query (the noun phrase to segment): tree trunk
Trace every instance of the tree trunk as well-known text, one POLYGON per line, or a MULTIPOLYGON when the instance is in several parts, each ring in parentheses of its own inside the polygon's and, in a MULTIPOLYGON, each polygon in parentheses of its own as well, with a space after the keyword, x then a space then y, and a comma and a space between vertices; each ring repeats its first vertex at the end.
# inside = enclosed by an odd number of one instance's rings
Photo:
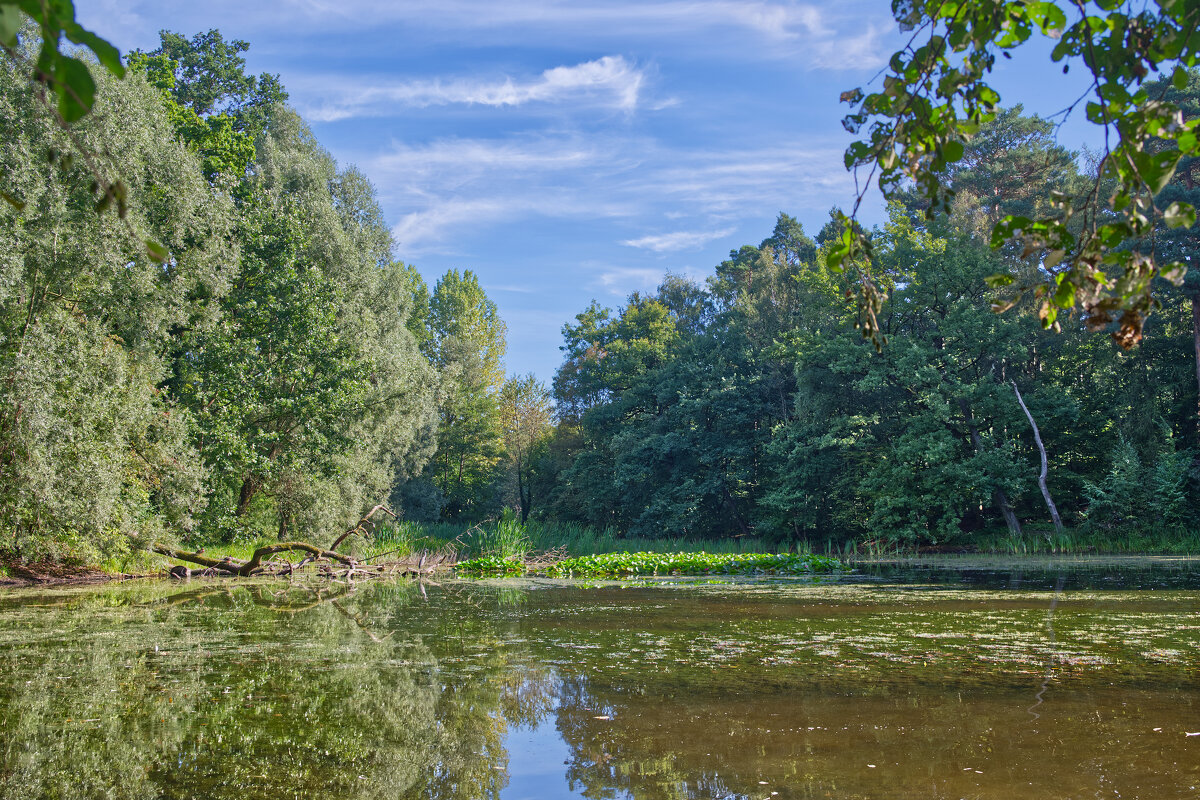
POLYGON ((245 476, 240 492, 235 514, 238 519, 244 518, 247 513, 250 504, 260 487, 260 483, 253 474, 245 476))
POLYGON ((1035 421, 1023 400, 1023 399, 1014 380, 1011 384, 1019 404, 1026 416, 1031 426, 1036 444, 1040 455, 1040 470, 1038 482, 1042 494, 1051 516, 1057 534, 1062 535, 1063 528, 1059 514, 1047 486, 1048 462, 1046 450, 1035 421))
MULTIPOLYGON (((305 552, 316 558, 322 558, 337 562, 353 569, 359 566, 354 559, 304 542, 285 542, 277 544, 264 546, 256 549, 248 561, 242 561, 228 556, 220 559, 206 556, 199 552, 189 552, 161 545, 153 545, 149 550, 175 559, 197 564, 206 568, 242 577, 249 577, 263 569, 263 557, 289 551, 298 551, 305 552)), ((186 570, 182 576, 188 576, 186 570)))
POLYGON ((361 518, 358 523, 336 538, 329 548, 329 551, 336 551, 338 546, 349 537, 357 533, 361 533, 366 534, 373 533, 375 527, 372 520, 376 513, 381 511, 385 513, 393 519, 397 519, 396 514, 385 505, 381 503, 376 505, 361 518))
POLYGON ((519 501, 521 508, 521 520, 522 524, 526 523, 531 509, 532 495, 532 488, 523 476, 522 471, 518 466, 518 491, 519 501))
MULTIPOLYGON (((1017 538, 1022 538, 1022 530, 1018 519, 1008 500, 1005 492, 997 486, 993 491, 993 501, 1004 519, 1009 532, 1017 538)), ((966 400, 961 398, 958 402, 967 424, 973 446, 977 453, 981 452, 981 439, 970 408, 966 400)))
POLYGON ((1196 440, 1195 445, 1200 459, 1200 289, 1192 297, 1193 341, 1196 366, 1197 388, 1198 393, 1197 400, 1195 431, 1196 440))
POLYGON ((285 500, 280 503, 278 511, 278 519, 279 523, 277 540, 282 542, 288 540, 293 527, 293 515, 290 503, 285 500))

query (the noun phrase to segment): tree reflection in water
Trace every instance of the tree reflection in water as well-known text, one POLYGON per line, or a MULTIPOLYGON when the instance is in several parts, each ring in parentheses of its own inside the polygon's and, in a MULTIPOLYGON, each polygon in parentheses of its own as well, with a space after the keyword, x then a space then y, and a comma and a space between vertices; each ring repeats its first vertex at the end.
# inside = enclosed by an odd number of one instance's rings
POLYGON ((122 586, 51 593, 0 593, 0 798, 417 798, 435 800, 498 798, 507 786, 513 729, 557 737, 568 762, 512 771, 546 781, 542 796, 687 800, 726 798, 877 797, 1181 796, 1200 783, 1200 736, 1194 737, 1200 638, 1194 590, 1034 591, 863 586, 521 587, 447 582, 441 586, 400 583, 312 588, 276 583, 122 586), (1047 606, 1057 595, 1053 635, 1046 628, 1047 606), (1044 688, 1036 719, 1027 710, 1040 688, 1044 688))
POLYGON ((499 646, 488 626, 461 614, 440 614, 424 605, 417 586, 402 583, 320 591, 267 585, 167 589, 157 586, 76 593, 6 610, 23 617, 19 626, 6 624, 0 666, 0 717, 5 721, 0 798, 286 797, 495 798, 506 783, 505 729, 510 723, 532 723, 553 706, 552 685, 546 674, 514 661, 514 651, 499 646), (462 669, 443 669, 442 655, 462 669))

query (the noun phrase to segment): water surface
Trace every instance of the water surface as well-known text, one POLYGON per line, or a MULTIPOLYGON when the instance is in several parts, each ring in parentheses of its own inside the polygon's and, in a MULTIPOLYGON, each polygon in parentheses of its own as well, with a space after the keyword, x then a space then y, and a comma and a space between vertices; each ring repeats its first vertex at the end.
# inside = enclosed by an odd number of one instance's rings
POLYGON ((254 582, 146 582, 81 589, 7 591, 0 600, 0 798, 556 798, 846 798, 1199 797, 1200 773, 1200 561, 1041 562, 1010 566, 949 560, 919 567, 870 564, 843 578, 718 581, 378 583, 353 587, 254 582))

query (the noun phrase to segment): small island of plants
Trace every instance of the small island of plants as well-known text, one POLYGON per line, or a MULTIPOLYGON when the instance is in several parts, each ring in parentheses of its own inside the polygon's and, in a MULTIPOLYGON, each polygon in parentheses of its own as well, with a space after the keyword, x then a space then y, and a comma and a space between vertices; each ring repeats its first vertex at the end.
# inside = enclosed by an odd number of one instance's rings
POLYGON ((568 558, 543 564, 516 556, 484 556, 457 563, 454 568, 458 575, 486 577, 515 577, 530 575, 558 578, 582 578, 660 575, 800 575, 831 572, 843 569, 842 563, 831 557, 812 554, 783 553, 775 554, 760 553, 654 552, 619 552, 568 558))

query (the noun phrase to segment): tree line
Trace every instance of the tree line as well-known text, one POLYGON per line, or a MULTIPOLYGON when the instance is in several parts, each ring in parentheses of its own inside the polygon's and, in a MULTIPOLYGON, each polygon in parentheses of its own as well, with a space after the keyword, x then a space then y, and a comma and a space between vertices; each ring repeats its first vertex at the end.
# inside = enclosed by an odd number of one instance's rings
MULTIPOLYGON (((992 248, 992 226, 1009 215, 1036 218, 1061 198, 1084 195, 1097 180, 1086 159, 1055 144, 1052 125, 1017 109, 1003 111, 968 141, 963 156, 939 177, 956 198, 952 213, 937 209, 921 191, 902 192, 889 205, 887 223, 864 232, 873 254, 867 270, 886 299, 875 314, 882 350, 863 338, 859 278, 824 268, 828 254, 839 246, 844 219, 837 210, 813 239, 786 213, 762 243, 733 251, 704 284, 670 275, 653 294, 634 294, 616 311, 593 304, 563 328, 565 360, 553 382, 560 422, 538 468, 542 515, 648 536, 717 537, 752 535, 779 542, 877 539, 924 544, 950 543, 976 532, 1003 532, 1019 540, 1029 526, 1047 536, 1065 524, 1103 536, 1145 532, 1185 534, 1200 525, 1200 436, 1197 395, 1200 378, 1200 276, 1190 272, 1178 285, 1157 278, 1155 294, 1162 306, 1148 319, 1146 342, 1128 353, 1098 331, 1116 330, 1116 321, 1065 311, 1052 331, 1043 324, 1044 306, 1034 297, 1008 298, 1000 275, 1035 284, 1053 265, 1046 251, 1014 243, 992 248)), ((1196 259, 1196 229, 1165 229, 1122 246, 1135 251, 1151 245, 1185 263, 1196 259)), ((1155 202, 1196 199, 1190 159, 1155 202)), ((1191 117, 1200 112, 1200 79, 1192 72, 1186 92, 1167 86, 1191 117)))

